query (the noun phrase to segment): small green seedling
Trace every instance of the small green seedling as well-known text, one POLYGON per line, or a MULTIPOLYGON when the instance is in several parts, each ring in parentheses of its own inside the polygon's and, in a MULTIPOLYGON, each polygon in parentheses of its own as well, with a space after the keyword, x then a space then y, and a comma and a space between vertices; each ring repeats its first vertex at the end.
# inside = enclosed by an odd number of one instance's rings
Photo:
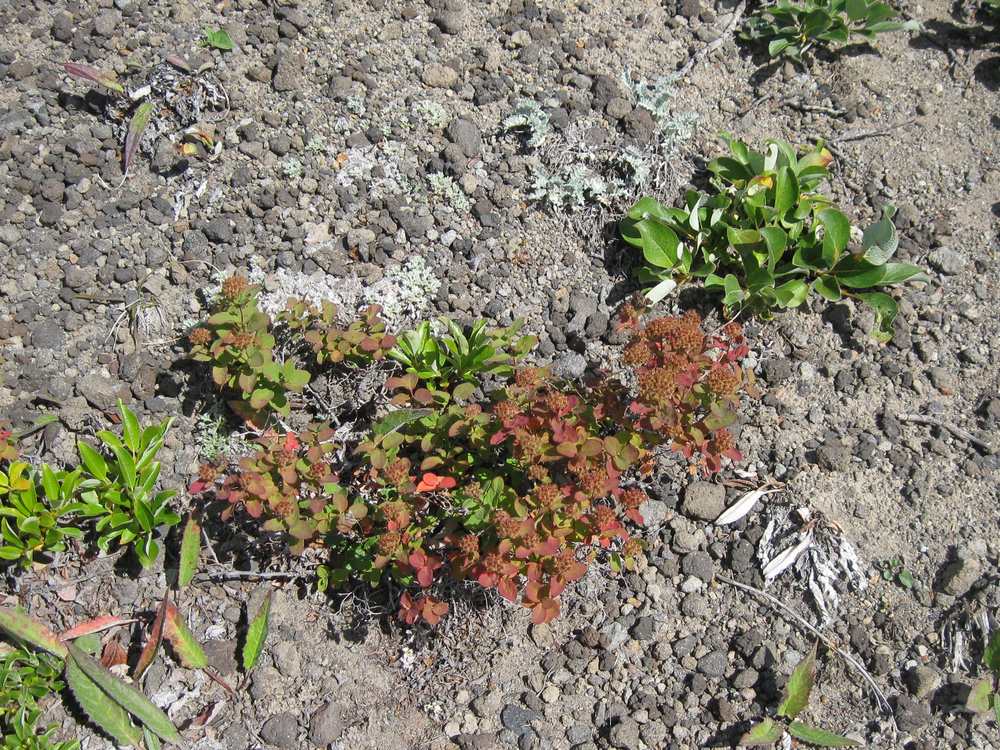
POLYGON ((173 490, 156 490, 161 467, 156 458, 173 419, 145 428, 141 427, 135 414, 119 400, 118 406, 123 428, 121 437, 105 429, 97 433, 105 453, 82 441, 77 445, 83 468, 83 479, 79 483, 82 515, 98 519, 95 527, 98 534, 97 545, 105 553, 113 542, 121 546, 133 546, 143 568, 151 567, 159 554, 158 529, 179 524, 180 518, 171 508, 170 502, 177 493, 173 490))
POLYGON ((992 711, 998 724, 1000 724, 1000 627, 993 632, 983 656, 983 663, 991 673, 974 684, 967 699, 966 706, 969 710, 975 713, 984 713, 992 711))
POLYGON ((914 587, 916 582, 912 574, 904 565, 903 561, 898 557, 883 561, 879 566, 880 572, 883 579, 888 582, 895 582, 899 585, 908 590, 914 587))
POLYGON ((234 49, 234 44, 229 34, 223 29, 219 28, 214 30, 209 27, 205 27, 202 43, 203 46, 211 47, 223 51, 230 51, 234 49))
POLYGON ((740 35, 745 41, 766 43, 770 58, 786 57, 799 62, 814 48, 829 48, 846 44, 855 36, 872 42, 878 34, 898 30, 915 31, 921 29, 918 21, 894 21, 898 14, 895 9, 883 2, 864 0, 805 0, 801 2, 779 0, 775 3, 759 8, 748 20, 740 35))
POLYGON ((815 682, 817 646, 814 642, 813 647, 803 660, 795 667, 784 690, 782 702, 777 709, 775 718, 766 718, 752 726, 748 732, 744 734, 739 743, 740 747, 769 747, 778 742, 787 734, 805 744, 820 747, 851 747, 861 745, 856 741, 795 720, 799 714, 807 708, 810 695, 815 682))

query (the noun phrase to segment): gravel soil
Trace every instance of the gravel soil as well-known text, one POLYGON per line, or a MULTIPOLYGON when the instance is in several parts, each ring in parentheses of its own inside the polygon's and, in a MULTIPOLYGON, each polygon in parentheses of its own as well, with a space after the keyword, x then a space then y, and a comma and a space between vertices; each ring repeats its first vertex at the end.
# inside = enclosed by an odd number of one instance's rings
MULTIPOLYGON (((276 306, 291 293, 332 297, 349 306, 383 294, 421 257, 432 277, 422 296, 398 306, 397 322, 441 314, 506 324, 518 317, 541 339, 535 356, 569 377, 610 361, 621 344, 610 321, 632 290, 630 253, 615 238, 614 222, 633 197, 647 191, 672 204, 722 150, 720 130, 760 147, 768 137, 804 144, 823 137, 836 156, 828 192, 859 225, 873 220, 886 202, 897 206, 901 258, 927 268, 929 280, 902 288, 893 341, 878 346, 869 335, 874 318, 851 303, 816 304, 747 326, 762 397, 745 404, 739 438, 746 460, 712 484, 696 481, 670 456, 661 460, 646 515, 647 562, 624 576, 596 568, 566 595, 561 619, 532 627, 524 610, 483 595, 456 590, 450 615, 436 630, 409 629, 396 620, 384 592, 357 591, 331 599, 293 581, 203 578, 183 594, 182 608, 217 672, 233 683, 246 615, 274 588, 273 626, 263 663, 234 697, 199 673, 160 659, 144 679, 148 694, 181 725, 192 748, 670 748, 732 747, 752 721, 774 710, 787 677, 815 639, 796 619, 729 581, 764 587, 763 564, 808 522, 816 531, 816 547, 766 589, 862 666, 888 703, 882 705, 857 669, 824 647, 808 720, 874 748, 1000 748, 1000 727, 961 708, 977 677, 987 625, 1000 623, 1000 489, 1000 371, 1000 37, 995 26, 944 0, 905 0, 900 10, 925 25, 919 34, 897 33, 819 57, 805 70, 755 57, 727 32, 738 8, 727 0, 567 0, 356 0, 249 1, 29 0, 0 7, 0 415, 23 427, 47 410, 60 418, 28 441, 28 454, 54 464, 72 461, 76 440, 108 427, 121 397, 147 421, 175 417, 163 455, 163 486, 186 487, 198 465, 213 400, 203 372, 184 361, 184 337, 224 272, 253 270, 276 306), (188 98, 173 108, 163 99, 124 176, 125 122, 100 92, 63 73, 65 60, 114 70, 127 85, 187 86, 188 98), (628 151, 651 167, 645 184, 609 182, 605 194, 553 205, 537 198, 539 174, 579 162, 601 170, 628 151), (653 83, 717 41, 722 42, 679 81, 656 121, 621 75, 653 83), (732 528, 711 523, 725 507, 768 479, 782 484, 732 528), (503 124, 526 99, 549 121, 544 142, 535 145, 503 124), (200 44, 205 26, 227 30, 236 48, 223 52, 200 44), (213 135, 188 155, 176 148, 192 124, 213 135), (666 145, 658 126, 674 121, 692 125, 666 145), (881 570, 892 559, 913 575, 910 587, 881 570), (160 62, 169 54, 184 56, 197 77, 160 62)), ((0 596, 61 628, 90 616, 154 611, 169 578, 163 567, 134 571, 125 558, 78 545, 46 567, 5 575, 0 596)), ((252 549, 252 569, 293 570, 295 565, 240 525, 210 529, 220 571, 239 549, 252 549)), ((90 750, 112 747, 94 727, 81 727, 57 700, 45 715, 90 750)), ((691 289, 661 307, 713 310, 714 301, 691 289)))

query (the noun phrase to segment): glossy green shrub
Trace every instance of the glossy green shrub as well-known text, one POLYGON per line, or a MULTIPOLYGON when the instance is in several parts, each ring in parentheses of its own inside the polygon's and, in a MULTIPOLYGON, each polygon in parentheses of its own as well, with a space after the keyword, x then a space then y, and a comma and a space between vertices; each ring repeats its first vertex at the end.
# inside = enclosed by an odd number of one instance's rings
POLYGON ((34 651, 23 645, 8 646, 0 641, 0 735, 3 739, 1 747, 5 750, 76 750, 80 747, 77 741, 56 741, 52 737, 58 729, 54 726, 44 728, 37 726, 43 710, 41 702, 63 689, 64 685, 61 679, 62 660, 48 653, 34 651))
POLYGON ((878 34, 898 30, 914 31, 920 28, 919 23, 912 21, 897 21, 898 12, 885 2, 862 0, 778 0, 778 2, 758 8, 749 18, 740 35, 742 39, 752 42, 766 44, 769 57, 784 57, 800 61, 815 48, 830 48, 846 44, 855 37, 871 42, 878 34))
POLYGON ((832 155, 820 144, 800 155, 784 141, 769 141, 765 152, 752 151, 744 142, 725 136, 731 154, 711 161, 712 189, 707 193, 688 191, 683 208, 668 207, 647 196, 636 203, 619 225, 623 239, 643 253, 637 278, 651 287, 646 298, 655 303, 680 283, 697 280, 720 294, 728 315, 745 309, 766 317, 776 310, 798 307, 813 293, 833 302, 851 296, 869 305, 877 315, 876 337, 881 340, 890 339, 897 306, 894 299, 880 288, 923 278, 920 267, 891 261, 898 245, 892 206, 884 209, 882 219, 861 231, 817 189, 827 177, 832 155))
POLYGON ((488 329, 486 321, 476 321, 467 331, 449 319, 441 318, 441 324, 448 332, 442 335, 434 335, 430 322, 424 321, 414 329, 403 333, 395 347, 389 353, 390 357, 403 365, 407 373, 417 376, 430 391, 442 391, 463 383, 477 383, 484 375, 507 377, 512 373, 517 361, 538 344, 535 336, 520 336, 519 332, 523 324, 519 321, 506 328, 494 330, 488 329))

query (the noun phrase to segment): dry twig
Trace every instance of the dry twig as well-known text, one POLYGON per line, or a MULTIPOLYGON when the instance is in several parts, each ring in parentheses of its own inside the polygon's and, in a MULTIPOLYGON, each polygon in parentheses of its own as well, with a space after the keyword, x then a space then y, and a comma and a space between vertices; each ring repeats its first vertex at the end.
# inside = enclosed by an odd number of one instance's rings
POLYGON ((894 732, 898 732, 893 711, 887 697, 864 666, 851 654, 842 649, 822 632, 785 604, 775 597, 759 588, 733 580, 721 575, 717 575, 716 579, 731 586, 756 595, 766 601, 772 606, 785 614, 822 641, 829 649, 837 654, 861 675, 865 682, 869 685, 879 707, 890 719, 894 732))
POLYGON ((728 24, 719 37, 696 52, 676 73, 678 80, 682 79, 690 73, 693 68, 709 55, 728 41, 740 22, 744 14, 746 6, 746 0, 742 0, 735 10, 728 24))
POLYGON ((950 432, 953 436, 966 441, 974 445, 989 454, 994 453, 994 448, 991 443, 980 439, 967 431, 933 416, 914 414, 899 414, 896 418, 901 422, 905 422, 935 426, 950 432))

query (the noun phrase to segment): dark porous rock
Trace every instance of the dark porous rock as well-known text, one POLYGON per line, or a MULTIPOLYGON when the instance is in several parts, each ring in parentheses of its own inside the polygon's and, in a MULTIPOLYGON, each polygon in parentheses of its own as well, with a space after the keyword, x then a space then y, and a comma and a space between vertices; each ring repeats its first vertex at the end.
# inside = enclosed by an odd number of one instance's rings
POLYGON ((482 733, 466 733, 460 734, 453 738, 454 741, 461 750, 490 750, 496 746, 496 736, 491 733, 480 732, 482 733))
POLYGON ((764 377, 767 382, 771 384, 776 384, 787 380, 791 378, 793 374, 793 366, 791 360, 784 358, 770 358, 762 361, 762 368, 764 377))
POLYGON ((950 596, 964 596, 970 589, 979 579, 982 573, 982 566, 980 560, 969 549, 961 548, 956 552, 955 559, 950 562, 941 573, 940 580, 940 591, 950 596))
POLYGON ((504 728, 518 735, 532 731, 529 724, 539 718, 539 714, 524 707, 516 704, 511 703, 506 705, 503 709, 500 716, 501 722, 504 728))
POLYGON ((652 639, 655 629, 655 618, 651 616, 643 616, 638 619, 630 632, 631 636, 635 639, 640 641, 644 641, 652 639))
POLYGON ((896 719, 899 727, 903 732, 912 733, 916 732, 928 723, 931 717, 930 706, 907 695, 903 694, 896 697, 896 719))
POLYGON ((301 77, 305 64, 304 58, 300 55, 285 52, 281 52, 276 57, 273 67, 273 75, 271 82, 274 89, 279 92, 289 92, 297 90, 301 85, 301 77))
POLYGON ((689 517, 705 521, 714 521, 724 511, 726 497, 725 488, 721 485, 703 481, 694 481, 686 487, 680 510, 689 517))
POLYGON ((714 578, 715 570, 715 565, 711 557, 707 552, 699 551, 695 551, 684 556, 681 561, 681 571, 686 575, 693 576, 708 584, 714 578))
POLYGON ((94 407, 109 413, 114 411, 119 398, 126 402, 132 401, 128 387, 122 383, 118 383, 98 373, 90 373, 82 378, 77 384, 77 391, 94 407))
POLYGON ((482 147, 482 137, 479 129, 472 121, 462 118, 454 119, 449 125, 446 132, 450 141, 460 147, 465 156, 471 158, 478 155, 482 147))
POLYGON ((55 321, 45 320, 30 325, 30 342, 31 346, 41 349, 56 350, 60 350, 65 344, 66 333, 62 325, 55 321))
POLYGON ((617 723, 613 725, 609 733, 608 738, 612 747, 624 750, 632 750, 638 747, 640 742, 640 726, 636 720, 628 716, 623 716, 617 723))
POLYGON ((723 677, 728 667, 728 660, 726 652, 722 650, 715 650, 710 652, 698 660, 697 668, 699 672, 709 677, 723 677))
POLYGON ((232 227, 227 219, 223 217, 215 217, 205 224, 202 229, 206 237, 213 243, 228 243, 232 241, 233 237, 233 231, 232 227))
POLYGON ((339 704, 330 702, 319 709, 311 716, 309 728, 309 740, 318 746, 325 747, 339 739, 347 725, 343 719, 342 710, 339 704))
POLYGON ((271 717, 261 726, 260 735, 266 742, 279 748, 298 748, 298 735, 299 729, 298 722, 295 716, 288 712, 282 712, 271 717))
POLYGON ((834 439, 826 442, 816 450, 816 454, 817 462, 820 467, 829 471, 844 471, 849 467, 851 460, 851 451, 839 440, 834 439))

